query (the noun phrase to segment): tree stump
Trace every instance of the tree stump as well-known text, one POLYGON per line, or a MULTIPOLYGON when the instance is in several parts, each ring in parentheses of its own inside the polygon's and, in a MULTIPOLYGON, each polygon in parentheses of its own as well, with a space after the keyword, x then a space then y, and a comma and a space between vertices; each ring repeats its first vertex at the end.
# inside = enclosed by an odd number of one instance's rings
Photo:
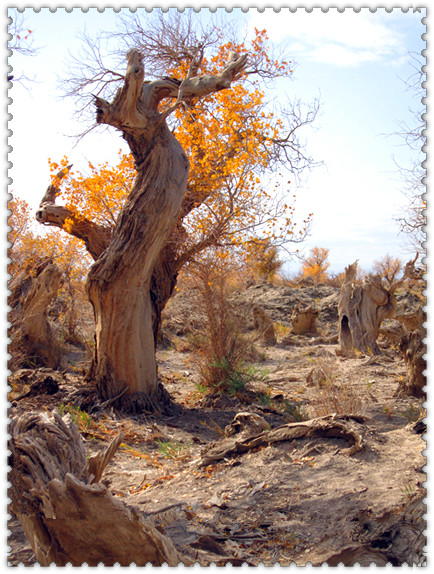
POLYGON ((38 365, 43 367, 54 368, 58 366, 60 358, 60 351, 54 339, 48 319, 48 308, 58 291, 62 278, 62 274, 58 267, 52 263, 50 259, 46 259, 33 269, 28 269, 21 275, 11 281, 9 286, 11 291, 9 302, 11 309, 10 319, 12 324, 10 334, 12 341, 11 349, 12 359, 12 364, 22 367, 38 365))
POLYGON ((260 335, 266 345, 274 346, 277 342, 274 325, 271 319, 264 309, 258 305, 254 305, 253 308, 254 328, 260 335))
POLYGON ((424 340, 426 333, 424 329, 418 329, 407 334, 403 337, 399 347, 405 361, 407 370, 407 379, 402 382, 399 390, 405 394, 416 397, 423 398, 426 396, 423 389, 426 384, 426 379, 424 372, 427 367, 426 361, 423 356, 426 355, 427 349, 424 340))
POLYGON ((69 563, 74 566, 103 564, 108 567, 118 563, 122 566, 151 564, 176 566, 181 560, 171 541, 156 530, 141 512, 114 498, 107 487, 97 482, 123 437, 118 435, 103 454, 94 456, 87 461, 84 447, 78 431, 68 415, 62 419, 58 414, 28 412, 12 420, 10 430, 12 437, 10 443, 12 469, 9 474, 11 509, 19 520, 36 556, 37 561, 44 567, 53 563, 60 567, 69 563))
POLYGON ((344 281, 342 285, 338 307, 339 325, 339 334, 340 352, 345 353, 354 349, 375 354, 380 353, 377 343, 380 327, 383 320, 394 316, 396 307, 394 292, 398 284, 393 285, 388 289, 384 288, 380 275, 368 275, 361 284, 355 283, 357 268, 357 262, 346 267, 344 281))
POLYGON ((319 315, 319 311, 310 305, 302 310, 298 303, 294 308, 292 313, 291 320, 291 329, 294 334, 314 334, 318 333, 317 328, 316 321, 319 315))

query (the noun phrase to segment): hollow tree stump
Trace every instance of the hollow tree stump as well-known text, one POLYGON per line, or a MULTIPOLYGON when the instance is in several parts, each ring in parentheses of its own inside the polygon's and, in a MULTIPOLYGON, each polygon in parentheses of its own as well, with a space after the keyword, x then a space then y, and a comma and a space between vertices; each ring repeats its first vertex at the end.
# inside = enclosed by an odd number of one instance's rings
POLYGON ((341 352, 345 353, 355 349, 363 352, 380 353, 377 343, 380 327, 383 320, 394 316, 396 307, 394 292, 398 284, 392 285, 389 289, 385 288, 379 275, 368 275, 361 284, 354 283, 357 271, 357 262, 346 267, 344 281, 342 285, 338 307, 339 327, 339 340, 341 352))
POLYGON ((78 431, 69 416, 62 418, 57 414, 28 412, 12 420, 10 430, 12 437, 10 443, 12 469, 9 474, 11 509, 19 520, 36 556, 37 561, 43 566, 53 563, 60 566, 70 563, 74 566, 84 565, 95 566, 101 563, 108 567, 118 562, 121 566, 150 564, 155 565, 167 564, 173 566, 181 561, 171 541, 152 526, 141 512, 114 498, 107 487, 97 482, 122 439, 122 435, 115 438, 103 455, 96 455, 87 461, 84 447, 78 431))

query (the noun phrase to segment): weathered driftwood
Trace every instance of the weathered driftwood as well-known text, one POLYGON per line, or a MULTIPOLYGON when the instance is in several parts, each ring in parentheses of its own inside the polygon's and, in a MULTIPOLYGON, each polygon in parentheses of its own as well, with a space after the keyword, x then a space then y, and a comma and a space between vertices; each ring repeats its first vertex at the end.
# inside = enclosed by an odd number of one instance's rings
POLYGON ((236 434, 238 439, 242 437, 257 435, 263 431, 269 426, 265 419, 256 413, 244 412, 239 412, 234 418, 229 425, 225 426, 224 434, 227 438, 236 434))
POLYGON ((427 367, 425 358, 427 350, 424 340, 427 332, 423 329, 418 329, 407 334, 403 337, 399 347, 405 361, 407 370, 407 378, 402 381, 399 390, 405 394, 421 398, 425 397, 425 392, 423 389, 426 384, 426 377, 424 373, 427 367))
POLYGON ((12 339, 12 356, 15 351, 21 355, 15 358, 15 363, 24 366, 28 364, 54 368, 58 366, 60 355, 59 349, 54 339, 48 319, 48 307, 56 295, 62 279, 62 274, 58 267, 52 263, 50 259, 46 259, 34 269, 29 269, 9 283, 11 294, 9 298, 9 304, 12 310, 10 317, 12 325, 10 335, 12 339))
POLYGON ((10 429, 12 437, 10 443, 11 456, 10 487, 11 508, 18 518, 35 554, 37 561, 42 565, 54 564, 61 566, 70 563, 75 566, 86 564, 93 566, 103 563, 107 567, 118 563, 124 567, 131 564, 178 565, 180 559, 171 541, 156 530, 141 512, 114 498, 107 487, 97 481, 122 440, 122 436, 115 437, 105 453, 93 457, 87 462, 84 446, 77 429, 68 416, 63 419, 57 414, 28 412, 12 420, 10 429))
POLYGON ((360 427, 355 422, 363 422, 363 417, 348 415, 338 415, 334 414, 301 422, 287 424, 268 431, 247 436, 243 433, 240 437, 236 435, 222 439, 202 453, 201 466, 207 466, 232 455, 245 453, 261 446, 268 446, 277 442, 311 437, 326 438, 341 438, 347 440, 351 446, 341 452, 351 455, 362 450, 365 445, 365 440, 360 431, 360 427))
POLYGON ((397 283, 386 289, 382 283, 381 277, 377 275, 368 275, 361 284, 355 283, 357 268, 357 261, 346 268, 344 281, 342 285, 338 307, 339 325, 339 335, 340 351, 345 353, 354 349, 375 354, 380 352, 377 343, 380 327, 383 320, 395 316, 396 302, 394 295, 397 283))
POLYGON ((262 307, 255 304, 253 307, 253 311, 254 327, 265 344, 268 345, 274 346, 277 342, 274 325, 272 320, 262 307))
POLYGON ((291 320, 291 329, 292 333, 297 334, 315 334, 318 332, 316 322, 319 315, 319 311, 311 306, 302 309, 298 303, 294 308, 292 313, 291 320))
POLYGON ((419 255, 418 251, 414 260, 410 260, 405 266, 404 271, 404 276, 409 278, 416 282, 417 282, 423 279, 427 270, 422 267, 418 268, 414 267, 419 255))
POLYGON ((293 335, 289 334, 284 337, 281 342, 283 345, 294 346, 315 346, 325 344, 334 344, 338 343, 338 335, 334 335, 326 337, 317 336, 313 339, 309 340, 303 340, 295 339, 293 335))

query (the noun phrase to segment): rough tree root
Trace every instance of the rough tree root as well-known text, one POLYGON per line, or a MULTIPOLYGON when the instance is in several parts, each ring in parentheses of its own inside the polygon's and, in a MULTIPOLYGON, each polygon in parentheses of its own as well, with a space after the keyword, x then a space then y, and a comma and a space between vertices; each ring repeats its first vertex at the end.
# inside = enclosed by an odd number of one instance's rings
POLYGON ((36 556, 37 561, 44 566, 53 563, 60 566, 70 563, 75 566, 84 565, 95 566, 101 563, 108 567, 118 563, 122 566, 150 564, 175 566, 182 561, 171 541, 152 526, 140 511, 113 497, 106 486, 97 482, 123 437, 118 435, 103 454, 97 455, 87 461, 83 444, 78 431, 68 415, 62 419, 58 414, 28 412, 12 420, 10 428, 12 437, 10 443, 12 471, 8 474, 11 485, 9 493, 12 501, 11 509, 19 520, 36 556))
POLYGON ((169 392, 165 389, 160 381, 157 385, 156 391, 152 396, 152 397, 144 393, 127 393, 117 402, 121 410, 130 413, 155 413, 163 415, 173 415, 176 410, 176 406, 169 392))
POLYGON ((221 440, 206 451, 202 456, 200 466, 206 466, 231 455, 245 453, 252 449, 282 441, 313 437, 341 438, 346 440, 352 445, 348 448, 340 451, 344 454, 352 455, 362 450, 366 443, 353 421, 360 423, 365 421, 364 417, 358 416, 333 414, 307 421, 287 424, 265 432, 245 438, 235 436, 221 440))

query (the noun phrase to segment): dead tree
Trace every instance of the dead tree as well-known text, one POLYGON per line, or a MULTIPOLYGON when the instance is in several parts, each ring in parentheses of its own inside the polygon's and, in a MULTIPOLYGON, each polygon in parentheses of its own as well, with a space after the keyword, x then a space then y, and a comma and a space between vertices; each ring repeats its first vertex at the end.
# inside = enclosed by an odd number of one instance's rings
POLYGON ((170 566, 176 566, 181 560, 171 541, 154 528, 144 514, 114 498, 106 486, 98 482, 105 467, 109 462, 123 438, 122 434, 118 435, 107 448, 106 452, 87 459, 82 440, 77 429, 68 415, 63 419, 57 414, 28 412, 12 420, 10 428, 12 437, 10 443, 12 469, 9 474, 11 509, 20 522, 40 565, 47 566, 53 563, 60 567, 70 563, 74 566, 80 566, 86 563, 90 566, 96 566, 101 563, 108 567, 118 563, 122 566, 151 564, 158 566, 166 563, 170 566))
POLYGON ((414 311, 407 312, 396 314, 395 319, 400 322, 406 332, 410 332, 415 331, 419 329, 423 329, 423 325, 426 321, 427 317, 425 312, 422 306, 418 306, 416 310, 414 311))
MULTIPOLYGON (((395 317, 403 327, 405 332, 399 344, 399 348, 404 358, 407 370, 407 378, 400 384, 399 391, 408 395, 423 398, 427 395, 423 389, 426 384, 426 380, 425 371, 427 366, 425 357, 427 349, 424 339, 426 336, 426 331, 424 324, 427 319, 427 315, 421 304, 415 311, 411 312, 401 313, 395 317)), ((415 264, 418 257, 418 252, 415 259, 406 264, 404 274, 410 281, 414 283, 423 281, 425 272, 424 268, 415 268, 415 264)))
POLYGON ((366 422, 362 416, 333 414, 305 421, 286 424, 263 432, 260 423, 261 416, 253 419, 244 416, 240 419, 235 419, 225 430, 225 437, 203 449, 200 465, 207 466, 233 455, 242 454, 259 447, 267 446, 282 441, 292 441, 302 438, 324 438, 328 437, 345 439, 349 443, 349 447, 340 451, 350 456, 362 450, 366 444, 366 440, 363 435, 363 428, 360 424, 366 422))
POLYGON ((48 307, 56 295, 62 280, 62 274, 59 269, 50 259, 46 259, 33 269, 25 269, 21 275, 10 281, 9 286, 11 293, 8 301, 11 308, 10 318, 11 324, 10 336, 12 340, 11 348, 12 360, 12 365, 19 366, 43 366, 51 368, 57 368, 60 358, 60 351, 54 339, 51 327, 48 321, 48 307))
POLYGON ((401 282, 396 282, 386 290, 379 275, 368 275, 361 284, 355 282, 357 270, 357 262, 346 267, 344 281, 342 285, 338 307, 339 327, 339 340, 341 352, 345 353, 355 349, 364 352, 371 352, 376 355, 380 353, 377 342, 380 326, 383 320, 394 316, 396 307, 394 292, 401 282))
POLYGON ((298 303, 294 308, 292 313, 291 320, 291 329, 294 334, 315 334, 318 332, 317 328, 316 321, 319 315, 319 311, 310 305, 302 310, 298 303))

